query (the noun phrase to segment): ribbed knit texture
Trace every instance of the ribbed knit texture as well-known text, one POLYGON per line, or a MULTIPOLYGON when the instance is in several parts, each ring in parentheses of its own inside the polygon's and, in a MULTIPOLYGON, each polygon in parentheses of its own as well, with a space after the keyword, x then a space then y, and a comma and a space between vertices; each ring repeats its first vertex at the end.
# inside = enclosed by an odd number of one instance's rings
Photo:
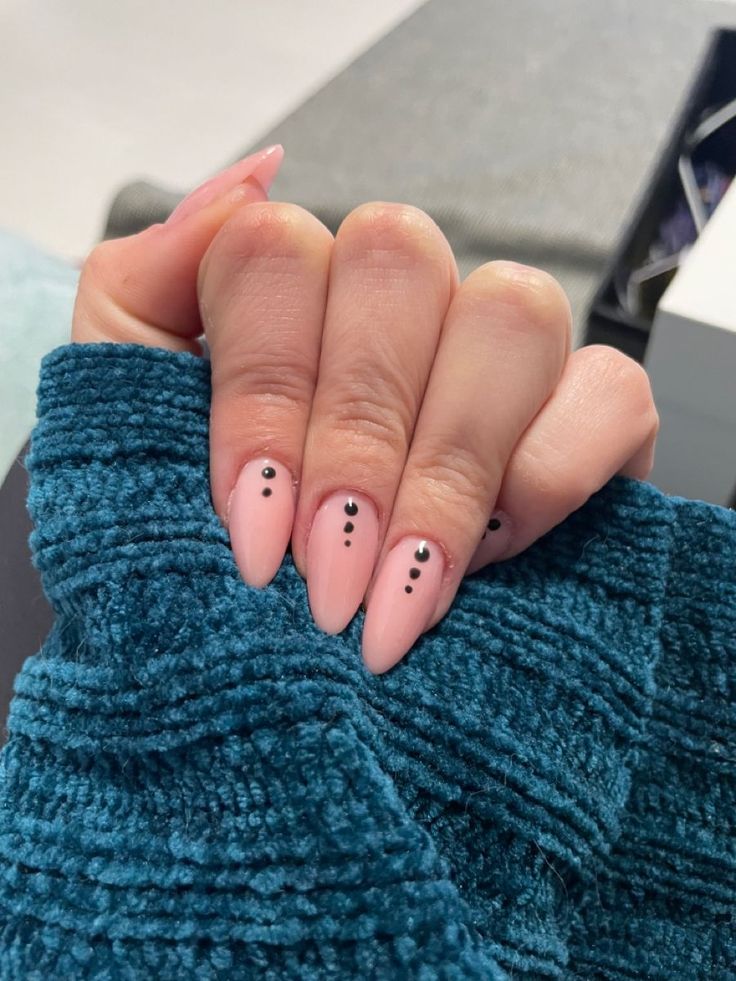
POLYGON ((288 555, 275 581, 263 591, 244 586, 210 501, 208 479, 209 365, 191 356, 129 346, 60 347, 44 360, 29 467, 34 556, 57 616, 53 633, 17 678, 0 773, 0 978, 45 981, 79 979, 436 979, 734 979, 736 970, 736 514, 717 506, 665 496, 650 484, 617 477, 524 554, 465 579, 449 614, 388 675, 371 677, 360 664, 361 612, 341 636, 325 636, 312 624, 303 583, 288 555))

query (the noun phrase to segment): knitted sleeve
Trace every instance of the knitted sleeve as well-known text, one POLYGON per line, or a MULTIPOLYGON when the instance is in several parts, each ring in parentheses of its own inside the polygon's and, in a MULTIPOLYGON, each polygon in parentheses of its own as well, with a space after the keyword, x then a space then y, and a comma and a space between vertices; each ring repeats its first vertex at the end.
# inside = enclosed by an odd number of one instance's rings
POLYGON ((209 365, 196 357, 130 345, 63 346, 44 359, 38 394, 38 419, 28 460, 33 553, 56 616, 51 635, 18 675, 0 767, 0 978, 40 981, 83 979, 418 979, 733 979, 736 975, 736 835, 736 514, 718 506, 666 496, 649 484, 617 477, 523 555, 466 578, 449 613, 392 672, 374 678, 360 662, 361 612, 339 636, 322 635, 312 624, 303 583, 288 555, 275 580, 264 590, 249 589, 241 580, 208 494, 209 365))

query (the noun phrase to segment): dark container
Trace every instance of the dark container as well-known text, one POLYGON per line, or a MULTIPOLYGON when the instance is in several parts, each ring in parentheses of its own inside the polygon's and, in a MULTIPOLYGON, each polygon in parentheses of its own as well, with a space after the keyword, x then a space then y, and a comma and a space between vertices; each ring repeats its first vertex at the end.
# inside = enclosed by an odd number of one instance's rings
MULTIPOLYGON (((648 178, 607 267, 588 313, 584 343, 604 343, 618 348, 639 362, 643 363, 654 315, 633 315, 621 302, 620 297, 631 272, 646 263, 650 246, 657 236, 662 222, 671 215, 683 193, 678 167, 679 159, 690 134, 709 111, 736 98, 736 30, 718 29, 712 34, 704 57, 696 73, 659 158, 648 178)), ((731 123, 709 137, 693 155, 694 165, 702 159, 704 152, 730 175, 736 174, 736 123, 731 123)))

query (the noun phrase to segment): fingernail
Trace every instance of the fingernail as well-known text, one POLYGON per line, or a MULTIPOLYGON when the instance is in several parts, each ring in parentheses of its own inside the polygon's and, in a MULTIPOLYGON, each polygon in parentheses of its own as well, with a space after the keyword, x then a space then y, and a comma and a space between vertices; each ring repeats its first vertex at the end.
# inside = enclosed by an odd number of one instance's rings
POLYGON ((306 556, 308 596, 311 611, 317 627, 330 634, 340 633, 351 620, 361 603, 374 568, 378 550, 379 519, 376 507, 367 495, 346 491, 338 491, 326 499, 315 514, 308 539, 306 556))
POLYGON ((464 575, 469 575, 491 562, 495 561, 507 551, 512 537, 512 525, 508 514, 501 510, 497 510, 492 513, 482 538, 464 575))
POLYGON ((365 619, 362 640, 362 655, 367 668, 374 673, 382 673, 397 663, 409 650, 425 628, 437 605, 444 571, 444 556, 439 546, 432 541, 414 536, 410 536, 401 540, 386 556, 373 587, 365 619))
POLYGON ((268 584, 280 567, 291 535, 295 510, 295 495, 290 471, 280 463, 268 457, 261 457, 248 462, 240 472, 229 502, 228 525, 232 548, 238 566, 245 583, 259 588, 268 584))
POLYGON ((277 144, 255 153, 239 161, 220 172, 193 190, 178 204, 165 223, 170 225, 180 221, 204 207, 251 176, 263 187, 264 191, 268 191, 278 171, 284 156, 283 146, 277 144))

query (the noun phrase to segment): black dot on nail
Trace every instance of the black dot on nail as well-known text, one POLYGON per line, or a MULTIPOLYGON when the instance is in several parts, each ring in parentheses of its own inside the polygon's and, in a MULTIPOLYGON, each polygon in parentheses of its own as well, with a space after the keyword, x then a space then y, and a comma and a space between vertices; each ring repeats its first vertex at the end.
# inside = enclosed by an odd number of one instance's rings
POLYGON ((494 531, 499 529, 501 525, 501 521, 496 518, 491 518, 488 523, 488 530, 494 531))
POLYGON ((276 476, 276 472, 274 468, 270 466, 268 466, 262 469, 262 476, 266 479, 272 479, 276 476))
POLYGON ((411 579, 417 579, 421 576, 421 571, 417 568, 413 567, 409 571, 409 575, 411 579))
POLYGON ((265 497, 271 496, 273 490, 269 487, 267 487, 262 490, 262 495, 265 497))
POLYGON ((414 555, 415 559, 419 562, 426 562, 430 557, 430 552, 426 545, 424 545, 415 551, 414 555))
POLYGON ((408 593, 412 593, 413 591, 413 587, 410 585, 406 585, 405 588, 405 592, 408 593))
POLYGON ((351 546, 351 542, 348 538, 344 543, 346 547, 350 547, 351 546))
POLYGON ((354 530, 354 524, 349 521, 345 523, 344 528, 344 532, 349 534, 353 532, 354 530))
POLYGON ((344 507, 344 512, 350 516, 353 516, 357 514, 358 508, 357 504, 350 500, 344 507))

